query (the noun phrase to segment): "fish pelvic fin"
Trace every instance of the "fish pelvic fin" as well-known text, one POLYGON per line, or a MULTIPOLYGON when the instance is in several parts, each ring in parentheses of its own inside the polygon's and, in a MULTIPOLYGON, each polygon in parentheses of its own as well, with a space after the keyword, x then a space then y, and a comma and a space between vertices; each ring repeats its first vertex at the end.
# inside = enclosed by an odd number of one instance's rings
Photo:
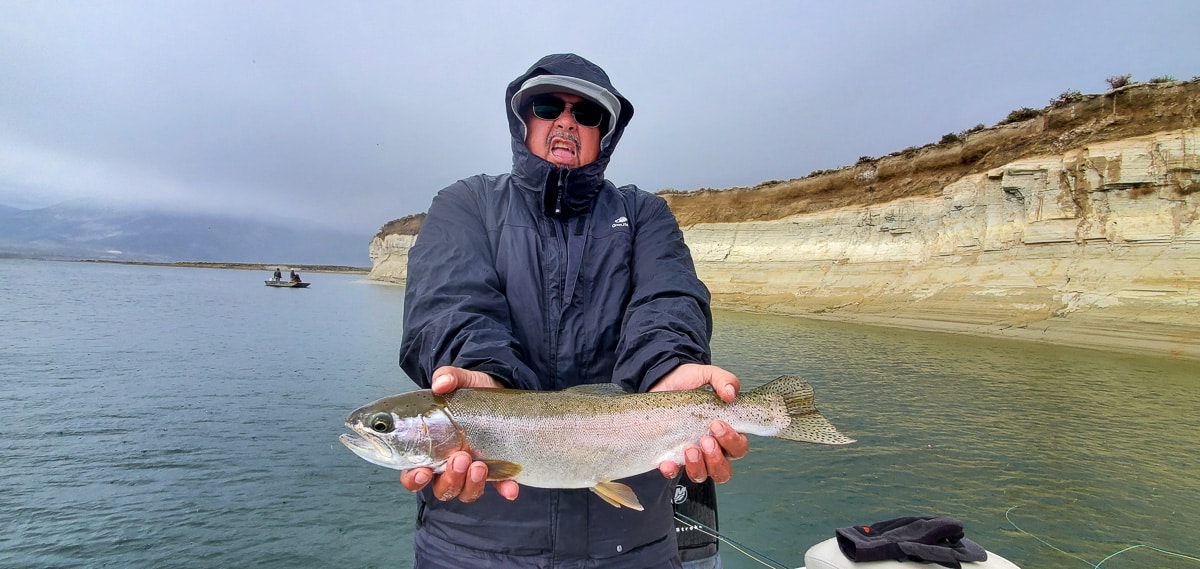
POLYGON ((520 464, 499 460, 484 460, 483 462, 488 466, 488 473, 487 480, 492 481, 505 480, 515 478, 524 469, 520 464))
POLYGON ((611 481, 601 482, 589 489, 611 505, 615 507, 627 507, 639 511, 643 511, 643 507, 640 503, 636 495, 630 487, 622 483, 611 481))
POLYGON ((814 391, 808 382, 797 376, 784 375, 752 391, 771 397, 781 397, 790 419, 789 424, 774 436, 783 439, 820 444, 837 445, 849 444, 856 441, 841 433, 816 409, 814 391))

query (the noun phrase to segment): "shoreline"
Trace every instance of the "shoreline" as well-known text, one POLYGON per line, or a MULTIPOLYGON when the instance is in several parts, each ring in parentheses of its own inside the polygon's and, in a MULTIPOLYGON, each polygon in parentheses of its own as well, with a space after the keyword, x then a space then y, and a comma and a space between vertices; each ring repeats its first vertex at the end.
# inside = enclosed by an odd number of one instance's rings
POLYGON ((789 311, 749 306, 743 303, 723 301, 714 297, 712 309, 740 313, 799 318, 882 329, 890 329, 1036 344, 1041 346, 1079 349, 1180 362, 1200 363, 1200 342, 1193 340, 1199 332, 1196 328, 1161 325, 1120 326, 1122 319, 1113 319, 1107 322, 1095 317, 1081 322, 1062 321, 1033 323, 1015 327, 1008 324, 971 322, 968 314, 941 313, 942 318, 935 319, 905 311, 869 313, 841 312, 836 311, 818 312, 789 311))
POLYGON ((263 271, 272 272, 277 268, 285 270, 294 270, 315 273, 366 274, 370 273, 370 268, 349 266, 331 265, 289 264, 284 263, 276 264, 250 263, 216 262, 164 262, 82 259, 78 260, 71 260, 67 262, 100 263, 132 265, 195 268, 207 268, 263 271))

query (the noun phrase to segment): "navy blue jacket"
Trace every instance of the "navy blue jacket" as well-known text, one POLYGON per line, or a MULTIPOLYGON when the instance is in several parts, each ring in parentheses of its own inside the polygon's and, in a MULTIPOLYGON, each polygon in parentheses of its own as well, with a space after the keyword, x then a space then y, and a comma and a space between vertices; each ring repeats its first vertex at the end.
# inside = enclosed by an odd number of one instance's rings
MULTIPOLYGON (((585 383, 618 383, 628 391, 644 392, 680 363, 709 363, 712 322, 708 291, 698 278, 678 224, 663 199, 631 186, 617 187, 603 177, 605 168, 634 110, 600 68, 576 55, 548 55, 508 86, 505 101, 512 136, 513 170, 507 175, 465 178, 436 195, 409 256, 400 365, 418 386, 429 387, 433 370, 447 364, 488 373, 512 388, 553 391, 585 383), (507 103, 527 78, 543 74, 570 75, 603 86, 618 97, 623 107, 612 135, 596 161, 577 169, 560 169, 527 151, 523 125, 507 103)), ((533 567, 674 566, 678 564, 670 499, 673 483, 655 471, 627 480, 647 509, 643 512, 610 506, 587 490, 549 490, 523 486, 516 501, 509 503, 490 488, 477 503, 440 502, 426 489, 419 496, 416 544, 418 567, 527 566, 533 567)))

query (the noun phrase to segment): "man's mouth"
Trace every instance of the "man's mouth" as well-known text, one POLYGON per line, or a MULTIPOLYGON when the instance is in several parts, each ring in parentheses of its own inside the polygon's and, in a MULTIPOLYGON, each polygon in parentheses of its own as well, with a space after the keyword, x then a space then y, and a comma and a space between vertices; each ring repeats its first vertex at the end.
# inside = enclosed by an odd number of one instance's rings
POLYGON ((561 160, 569 160, 575 158, 577 151, 577 146, 571 141, 564 138, 555 137, 550 140, 549 150, 551 155, 561 160))

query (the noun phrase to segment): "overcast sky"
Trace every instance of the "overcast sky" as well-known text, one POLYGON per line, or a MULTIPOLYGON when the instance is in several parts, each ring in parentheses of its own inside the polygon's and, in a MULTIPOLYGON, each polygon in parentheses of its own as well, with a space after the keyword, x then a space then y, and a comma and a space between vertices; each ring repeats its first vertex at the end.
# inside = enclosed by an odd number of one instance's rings
POLYGON ((1131 74, 1136 82, 1167 75, 1186 80, 1200 74, 1200 1, 987 2, 966 1, 788 2, 485 2, 113 1, 0 0, 0 203, 28 209, 86 196, 188 210, 259 214, 317 221, 368 234, 390 219, 426 210, 436 191, 469 174, 508 172, 511 162, 503 97, 505 85, 545 53, 575 52, 602 66, 637 112, 607 171, 610 180, 650 190, 749 187, 765 180, 794 178, 930 142, 978 124, 993 125, 1020 107, 1042 108, 1063 91, 1106 92, 1108 76, 1131 74))

